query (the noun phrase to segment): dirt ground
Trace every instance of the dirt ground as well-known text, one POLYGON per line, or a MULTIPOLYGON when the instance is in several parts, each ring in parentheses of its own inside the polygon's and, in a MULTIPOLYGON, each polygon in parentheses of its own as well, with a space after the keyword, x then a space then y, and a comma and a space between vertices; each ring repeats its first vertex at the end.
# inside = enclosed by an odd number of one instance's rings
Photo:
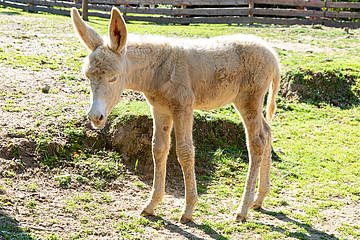
MULTIPOLYGON (((51 235, 66 239, 75 239, 76 233, 86 233, 86 239, 126 239, 121 234, 119 220, 125 218, 137 224, 136 220, 151 190, 151 181, 141 184, 133 184, 140 178, 130 172, 122 178, 115 181, 107 189, 100 191, 85 185, 80 185, 76 188, 65 189, 60 187, 54 177, 55 173, 35 163, 37 158, 33 154, 34 143, 25 131, 33 128, 37 132, 46 132, 50 128, 70 119, 84 116, 88 107, 88 96, 82 87, 74 88, 74 84, 64 81, 58 81, 60 75, 69 70, 66 66, 53 70, 46 68, 34 71, 29 68, 17 68, 13 65, 0 63, 0 173, 12 171, 16 174, 7 178, 0 174, 0 198, 8 204, 0 205, 0 224, 6 222, 28 230, 33 234, 49 239, 51 235), (17 159, 10 156, 9 151, 13 145, 19 146, 27 169, 21 168, 17 159), (93 215, 98 216, 89 228, 86 224, 93 215), (44 93, 42 89, 48 85, 50 93, 44 93), (31 189, 36 184, 37 189, 31 189), (36 207, 30 206, 36 202, 36 207), (47 114, 54 116, 49 118, 47 114)), ((212 229, 206 229, 201 222, 205 221, 231 220, 234 212, 228 212, 207 216, 196 216, 194 222, 184 225, 177 222, 180 209, 184 202, 182 179, 176 178, 168 181, 165 199, 157 211, 161 217, 149 219, 149 227, 145 227, 140 239, 227 239, 212 229)), ((34 54, 49 53, 60 56, 66 50, 66 46, 59 44, 59 39, 72 39, 73 35, 70 31, 58 33, 56 39, 41 31, 24 30, 21 23, 37 20, 27 16, 13 16, 10 21, 8 16, 0 14, 0 46, 4 49, 9 48, 26 53, 30 51, 34 54), (17 37, 27 35, 23 38, 17 37)), ((335 239, 337 226, 342 223, 360 224, 360 207, 345 203, 342 207, 335 211, 325 211, 321 214, 327 219, 311 228, 285 216, 272 216, 271 212, 279 209, 264 210, 260 218, 254 218, 255 222, 271 228, 275 232, 283 232, 277 226, 288 223, 303 227, 307 231, 309 239, 335 239)), ((236 205, 236 199, 228 199, 216 204, 232 208, 236 205)), ((250 239, 261 239, 261 233, 254 233, 250 239)), ((300 239, 295 235, 290 235, 287 239, 300 239)), ((233 239, 241 239, 243 236, 241 232, 233 239)), ((63 136, 59 132, 58 141, 63 141, 63 136)), ((276 42, 284 48, 293 47, 276 42)), ((239 227, 242 223, 231 223, 239 227)), ((136 231, 132 237, 136 239, 136 231)), ((288 197, 283 192, 283 197, 288 197)))

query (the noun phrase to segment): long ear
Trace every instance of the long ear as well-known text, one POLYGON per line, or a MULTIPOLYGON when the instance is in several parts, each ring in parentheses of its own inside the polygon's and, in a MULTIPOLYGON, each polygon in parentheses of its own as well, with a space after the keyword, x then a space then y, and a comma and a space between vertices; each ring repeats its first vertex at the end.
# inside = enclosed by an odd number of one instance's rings
POLYGON ((127 30, 125 22, 120 12, 117 8, 113 7, 112 10, 111 14, 111 18, 108 31, 109 31, 110 47, 113 51, 118 52, 122 51, 126 44, 127 38, 127 30))
POLYGON ((75 7, 71 9, 71 14, 73 25, 74 28, 80 39, 83 43, 89 50, 94 51, 98 46, 103 45, 103 40, 101 36, 94 30, 85 23, 80 16, 78 11, 75 7))

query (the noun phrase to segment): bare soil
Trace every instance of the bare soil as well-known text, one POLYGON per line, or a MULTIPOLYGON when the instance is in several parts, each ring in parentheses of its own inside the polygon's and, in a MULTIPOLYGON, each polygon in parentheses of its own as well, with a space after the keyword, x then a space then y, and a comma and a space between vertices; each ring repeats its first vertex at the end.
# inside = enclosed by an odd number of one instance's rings
MULTIPOLYGON (((88 107, 88 94, 80 88, 74 88, 74 84, 64 81, 58 81, 60 75, 69 70, 65 66, 61 69, 53 70, 46 68, 36 71, 26 68, 17 68, 13 65, 1 64, 0 69, 0 128, 0 198, 5 204, 0 206, 0 224, 10 223, 41 237, 47 238, 52 234, 64 239, 70 239, 78 234, 85 234, 87 239, 122 239, 120 222, 125 218, 129 222, 136 220, 151 190, 151 175, 143 178, 129 171, 123 177, 109 183, 106 189, 99 190, 87 185, 74 185, 70 188, 62 188, 54 176, 58 174, 37 163, 36 145, 26 132, 31 129, 38 133, 46 132, 72 119, 82 119, 86 126, 85 114, 88 107), (21 161, 10 151, 18 146, 21 161), (5 177, 2 173, 13 171, 15 175, 5 177), (47 84, 50 88, 49 93, 41 91, 47 84), (145 184, 133 184, 140 179, 145 179, 145 184), (81 196, 91 196, 90 200, 82 199, 81 196), (34 183, 38 189, 31 189, 34 183), (104 195, 108 197, 109 201, 104 200, 104 195), (18 162, 25 162, 24 166, 18 162)), ((149 218, 150 224, 144 228, 141 239, 226 239, 223 235, 212 229, 206 229, 202 222, 231 220, 234 215, 233 211, 239 199, 223 199, 215 204, 229 208, 230 212, 196 216, 194 222, 184 225, 178 222, 179 212, 184 202, 183 195, 184 190, 181 175, 168 179, 165 200, 156 211, 161 217, 149 218), (163 224, 158 225, 159 220, 163 224)), ((35 20, 24 15, 12 16, 0 15, 0 47, 7 50, 9 45, 25 54, 33 54, 50 53, 58 56, 67 50, 64 45, 58 44, 60 39, 73 39, 72 31, 65 31, 58 34, 56 38, 35 29, 23 31, 23 23, 35 20), (19 40, 20 35, 26 37, 19 40)), ((327 220, 311 227, 284 216, 272 216, 271 211, 278 211, 282 209, 270 209, 262 211, 259 219, 254 212, 250 213, 250 220, 269 227, 275 232, 283 232, 278 226, 285 223, 291 223, 303 226, 309 234, 309 239, 337 239, 333 234, 337 235, 337 226, 341 223, 360 224, 359 206, 345 204, 336 211, 330 210, 321 213, 327 220)), ((56 141, 60 144, 64 141, 64 136, 60 132, 56 141)), ((250 239, 261 239, 261 233, 254 233, 250 239)), ((240 232, 235 235, 233 239, 240 239, 245 236, 240 232)), ((140 98, 137 94, 131 93, 129 98, 140 98)), ((296 235, 291 235, 286 239, 299 239, 296 235)), ((230 222, 236 227, 240 227, 241 223, 230 222)), ((282 197, 286 198, 287 193, 282 193, 282 197)), ((136 230, 132 237, 136 239, 136 230)), ((81 76, 77 81, 82 82, 81 76)), ((213 211, 211 205, 208 210, 213 211)), ((297 206, 291 206, 294 210, 297 206)))

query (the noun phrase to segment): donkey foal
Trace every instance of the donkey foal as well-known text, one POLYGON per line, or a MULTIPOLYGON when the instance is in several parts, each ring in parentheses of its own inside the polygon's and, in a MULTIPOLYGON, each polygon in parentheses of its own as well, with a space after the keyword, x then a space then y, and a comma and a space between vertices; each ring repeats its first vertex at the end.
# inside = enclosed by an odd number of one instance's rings
POLYGON ((277 57, 273 50, 262 41, 252 36, 238 35, 195 40, 145 36, 128 36, 125 22, 117 8, 112 9, 108 32, 109 37, 107 42, 96 32, 84 23, 77 10, 73 7, 71 14, 75 31, 82 42, 92 52, 86 59, 83 70, 91 85, 92 101, 88 116, 94 127, 103 128, 108 115, 119 101, 123 89, 131 89, 143 92, 150 106, 154 121, 153 147, 154 177, 153 186, 150 200, 142 211, 142 215, 153 215, 155 208, 163 198, 165 190, 166 162, 170 144, 170 134, 174 124, 176 140, 176 152, 184 175, 186 203, 180 221, 184 223, 192 220, 192 214, 197 201, 197 191, 194 167, 194 152, 192 135, 193 109, 208 110, 232 103, 242 117, 246 130, 247 143, 250 159, 250 164, 244 192, 237 213, 237 220, 246 220, 249 207, 260 208, 264 199, 270 188, 271 142, 270 128, 263 116, 262 111, 265 94, 269 91, 267 103, 267 119, 271 119, 275 111, 275 97, 279 88, 280 72, 277 57), (255 198, 255 188, 259 171, 260 175, 258 192, 255 198))

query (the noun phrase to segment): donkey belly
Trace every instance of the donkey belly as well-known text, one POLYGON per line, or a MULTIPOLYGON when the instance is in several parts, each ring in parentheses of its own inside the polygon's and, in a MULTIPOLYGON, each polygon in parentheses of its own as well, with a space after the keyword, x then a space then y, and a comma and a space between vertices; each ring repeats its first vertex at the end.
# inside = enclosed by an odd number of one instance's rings
POLYGON ((216 54, 212 53, 213 55, 204 59, 204 56, 199 57, 190 68, 189 75, 190 75, 192 88, 195 96, 195 109, 207 110, 217 108, 223 106, 232 102, 237 95, 241 86, 244 81, 244 76, 242 73, 243 69, 242 68, 237 54, 229 53, 220 51, 216 54))
POLYGON ((232 82, 226 81, 228 82, 223 82, 215 84, 208 84, 207 86, 203 86, 201 89, 197 89, 197 91, 194 91, 195 99, 195 103, 194 105, 195 109, 204 110, 208 110, 221 107, 233 102, 239 91, 239 87, 237 86, 236 82, 232 82))

